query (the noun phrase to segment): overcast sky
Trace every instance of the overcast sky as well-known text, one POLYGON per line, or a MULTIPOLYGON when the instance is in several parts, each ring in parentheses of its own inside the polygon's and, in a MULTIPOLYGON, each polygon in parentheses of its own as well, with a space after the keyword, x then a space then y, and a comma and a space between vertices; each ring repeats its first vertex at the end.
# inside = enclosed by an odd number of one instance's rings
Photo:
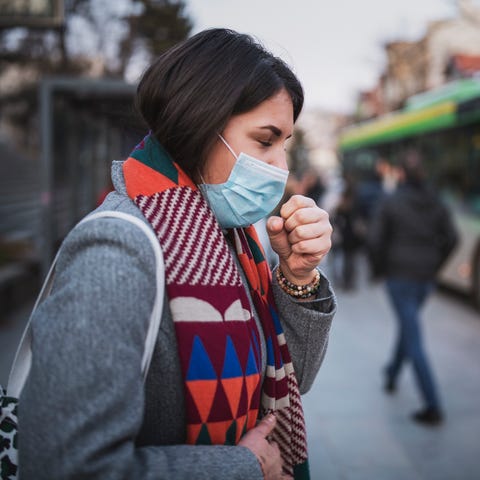
POLYGON ((399 39, 417 39, 421 37, 429 21, 456 16, 455 0, 235 0, 187 0, 187 9, 194 23, 194 33, 207 28, 221 26, 252 34, 260 39, 262 43, 292 66, 302 82, 305 90, 307 108, 322 108, 347 112, 352 109, 356 92, 374 85, 384 65, 385 57, 382 46, 383 42, 399 39))

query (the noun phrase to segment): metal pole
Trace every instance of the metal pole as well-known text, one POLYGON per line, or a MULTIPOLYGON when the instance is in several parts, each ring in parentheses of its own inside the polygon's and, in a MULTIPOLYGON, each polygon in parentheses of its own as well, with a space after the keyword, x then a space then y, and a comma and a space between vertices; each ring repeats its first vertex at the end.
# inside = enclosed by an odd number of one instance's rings
POLYGON ((52 98, 50 82, 47 80, 43 80, 40 85, 40 118, 41 140, 41 169, 40 173, 41 181, 41 196, 40 200, 41 206, 41 236, 42 274, 44 278, 48 272, 49 267, 53 257, 53 236, 52 199, 53 195, 52 182, 53 161, 52 150, 52 98))

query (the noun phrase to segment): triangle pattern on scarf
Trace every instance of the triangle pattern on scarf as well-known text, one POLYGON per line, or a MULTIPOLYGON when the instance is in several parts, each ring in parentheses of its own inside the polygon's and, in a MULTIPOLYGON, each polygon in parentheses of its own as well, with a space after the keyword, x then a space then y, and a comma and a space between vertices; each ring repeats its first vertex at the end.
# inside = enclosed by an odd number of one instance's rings
POLYGON ((207 445, 211 445, 212 443, 210 435, 208 429, 207 425, 203 424, 201 427, 200 432, 195 443, 198 444, 207 445))
POLYGON ((255 358, 252 345, 251 343, 249 351, 247 364, 245 372, 245 374, 247 377, 251 375, 257 374, 259 371, 259 369, 255 360, 255 358))
POLYGON ((220 381, 228 401, 232 414, 236 416, 237 412, 239 409, 240 397, 243 387, 244 381, 244 377, 238 377, 236 378, 231 378, 223 379, 220 381))
POLYGON ((209 380, 216 379, 217 377, 213 366, 202 342, 199 336, 195 336, 191 353, 190 362, 186 378, 188 380, 209 380))
POLYGON ((221 377, 224 379, 235 378, 239 377, 243 378, 243 370, 240 364, 238 356, 234 345, 230 336, 227 336, 225 353, 225 357, 223 369, 221 377))
POLYGON ((231 420, 213 422, 209 422, 207 426, 211 440, 213 445, 224 445, 226 442, 226 434, 228 430, 234 421, 233 419, 229 419, 231 420))
POLYGON ((186 443, 192 445, 198 444, 197 443, 201 431, 204 426, 204 424, 200 423, 188 423, 187 426, 186 443))
POLYGON ((238 418, 237 419, 237 424, 236 435, 235 444, 239 444, 238 443, 243 435, 245 428, 247 417, 247 415, 244 415, 238 418))
POLYGON ((226 433, 226 439, 225 444, 230 445, 235 445, 236 443, 237 421, 233 421, 231 425, 228 429, 226 433))
MULTIPOLYGON (((208 422, 214 422, 230 420, 234 419, 234 412, 231 408, 230 404, 223 385, 223 379, 217 383, 217 387, 215 392, 215 396, 207 419, 208 422)), ((238 380, 242 380, 241 378, 238 380)))
POLYGON ((186 384, 188 390, 199 414, 202 422, 206 422, 209 416, 214 400, 217 388, 218 380, 195 380, 193 381, 187 381, 186 384))

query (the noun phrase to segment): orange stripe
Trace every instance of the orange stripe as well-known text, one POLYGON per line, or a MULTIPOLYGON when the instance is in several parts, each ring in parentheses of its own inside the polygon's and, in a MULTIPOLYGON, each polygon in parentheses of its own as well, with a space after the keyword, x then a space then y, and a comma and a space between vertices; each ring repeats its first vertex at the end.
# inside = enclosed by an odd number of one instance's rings
POLYGON ((166 190, 170 188, 188 186, 194 190, 198 190, 195 184, 174 161, 174 165, 178 172, 178 185, 167 177, 132 157, 129 157, 123 164, 124 177, 129 180, 126 183, 128 196, 133 199, 138 195, 144 195, 149 196, 166 190))
MULTIPOLYGON (((264 298, 267 299, 267 293, 270 287, 271 281, 271 272, 266 260, 257 265, 252 257, 251 261, 255 267, 257 280, 256 283, 257 286, 261 285, 263 292, 265 292, 264 298)), ((266 255, 263 246, 260 241, 257 233, 255 227, 252 225, 246 228, 246 232, 255 242, 262 253, 264 258, 266 259, 266 255)))
POLYGON ((251 288, 258 291, 260 287, 260 281, 258 276, 258 272, 254 261, 249 259, 247 253, 242 253, 238 255, 238 257, 240 262, 242 266, 247 279, 251 286, 251 288))
POLYGON ((129 157, 123 164, 124 177, 129 180, 126 183, 128 196, 132 199, 139 195, 144 195, 148 196, 161 191, 177 186, 173 181, 137 160, 131 157, 129 157))

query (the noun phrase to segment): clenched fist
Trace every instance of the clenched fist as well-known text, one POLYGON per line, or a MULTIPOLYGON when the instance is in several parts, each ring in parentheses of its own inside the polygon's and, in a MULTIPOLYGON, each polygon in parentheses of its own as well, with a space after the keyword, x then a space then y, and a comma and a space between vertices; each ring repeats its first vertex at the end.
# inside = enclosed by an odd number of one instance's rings
POLYGON ((276 216, 270 217, 267 222, 267 230, 272 248, 279 255, 280 267, 285 277, 291 282, 297 284, 307 284, 313 280, 316 267, 331 248, 331 239, 332 229, 327 212, 319 208, 312 199, 299 195, 294 195, 283 205, 280 211, 280 217, 276 216))

